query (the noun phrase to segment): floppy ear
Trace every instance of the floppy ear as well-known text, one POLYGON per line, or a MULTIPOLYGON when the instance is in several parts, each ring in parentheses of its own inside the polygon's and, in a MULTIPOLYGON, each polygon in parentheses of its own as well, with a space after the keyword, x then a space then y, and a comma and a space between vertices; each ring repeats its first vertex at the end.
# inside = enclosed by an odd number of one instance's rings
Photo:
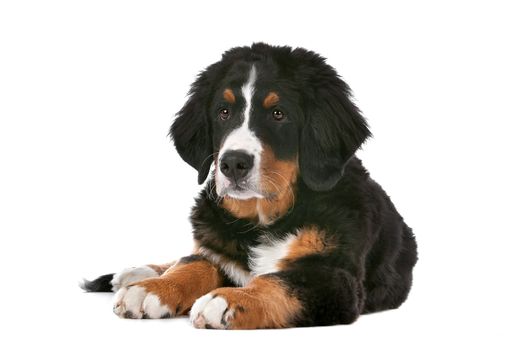
POLYGON ((351 95, 348 86, 338 77, 334 74, 330 79, 319 86, 305 107, 305 124, 302 131, 300 153, 299 157, 301 175, 307 186, 316 191, 325 191, 333 188, 342 177, 345 165, 365 140, 371 135, 365 120, 350 99, 351 95))
POLYGON ((189 98, 181 110, 179 111, 178 116, 175 120, 170 129, 170 135, 174 142, 177 150, 181 157, 185 161, 198 171, 198 183, 201 184, 206 180, 211 165, 213 161, 212 152, 212 144, 210 128, 207 118, 207 113, 208 99, 210 95, 210 84, 203 71, 192 85, 189 94, 189 98))

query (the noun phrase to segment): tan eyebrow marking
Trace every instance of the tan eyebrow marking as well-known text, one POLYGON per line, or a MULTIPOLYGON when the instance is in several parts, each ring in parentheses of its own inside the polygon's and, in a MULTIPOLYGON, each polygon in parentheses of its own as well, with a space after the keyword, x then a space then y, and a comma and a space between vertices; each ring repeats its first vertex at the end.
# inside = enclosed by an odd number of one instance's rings
POLYGON ((274 92, 269 92, 263 102, 263 107, 267 109, 276 105, 279 101, 279 96, 274 92))
POLYGON ((226 101, 231 104, 234 104, 236 99, 235 100, 235 96, 232 90, 228 88, 229 89, 225 89, 223 93, 223 96, 226 101))

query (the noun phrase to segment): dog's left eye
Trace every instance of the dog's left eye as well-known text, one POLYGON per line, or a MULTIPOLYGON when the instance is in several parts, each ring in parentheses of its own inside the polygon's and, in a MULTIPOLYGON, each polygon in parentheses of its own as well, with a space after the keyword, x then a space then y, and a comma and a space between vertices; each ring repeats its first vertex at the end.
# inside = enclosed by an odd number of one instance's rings
POLYGON ((280 110, 278 109, 274 109, 272 113, 273 119, 279 121, 283 120, 285 117, 284 113, 280 110))

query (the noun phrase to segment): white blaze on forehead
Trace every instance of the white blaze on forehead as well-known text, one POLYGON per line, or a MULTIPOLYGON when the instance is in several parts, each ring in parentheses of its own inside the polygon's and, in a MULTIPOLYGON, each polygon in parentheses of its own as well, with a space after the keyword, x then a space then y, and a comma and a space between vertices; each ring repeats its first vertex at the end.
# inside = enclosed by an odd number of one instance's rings
POLYGON ((230 132, 226 137, 219 151, 218 158, 220 162, 225 152, 235 150, 244 152, 252 156, 254 165, 246 177, 240 184, 246 189, 242 192, 234 191, 227 191, 228 187, 231 183, 220 170, 216 172, 216 184, 217 192, 221 195, 227 194, 235 198, 242 199, 246 199, 254 197, 262 198, 259 188, 260 178, 260 168, 261 156, 263 149, 262 143, 256 136, 249 126, 253 110, 253 99, 257 77, 256 67, 252 65, 246 81, 242 87, 241 92, 245 102, 245 106, 241 116, 242 120, 240 126, 230 132))
POLYGON ((255 89, 256 74, 256 70, 255 66, 252 66, 249 75, 248 80, 243 86, 241 90, 244 99, 246 104, 243 115, 244 119, 243 120, 243 126, 248 126, 249 118, 251 113, 252 105, 252 101, 255 89))
POLYGON ((254 156, 254 164, 257 165, 262 151, 262 144, 249 127, 249 123, 252 110, 252 102, 255 89, 255 83, 257 78, 256 67, 252 66, 249 73, 248 79, 241 89, 242 95, 245 101, 245 107, 242 116, 243 120, 241 126, 233 130, 226 138, 219 153, 219 160, 226 151, 235 150, 239 150, 244 151, 254 156))

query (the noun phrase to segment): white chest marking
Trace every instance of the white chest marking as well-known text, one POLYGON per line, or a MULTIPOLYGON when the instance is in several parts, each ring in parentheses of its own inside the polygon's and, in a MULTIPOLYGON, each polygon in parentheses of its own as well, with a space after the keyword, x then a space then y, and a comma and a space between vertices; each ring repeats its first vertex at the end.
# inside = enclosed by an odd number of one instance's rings
POLYGON ((250 253, 249 265, 252 275, 257 276, 264 274, 276 272, 279 270, 278 265, 279 261, 286 257, 289 251, 290 244, 296 239, 296 235, 291 234, 282 240, 270 241, 251 248, 250 253))

